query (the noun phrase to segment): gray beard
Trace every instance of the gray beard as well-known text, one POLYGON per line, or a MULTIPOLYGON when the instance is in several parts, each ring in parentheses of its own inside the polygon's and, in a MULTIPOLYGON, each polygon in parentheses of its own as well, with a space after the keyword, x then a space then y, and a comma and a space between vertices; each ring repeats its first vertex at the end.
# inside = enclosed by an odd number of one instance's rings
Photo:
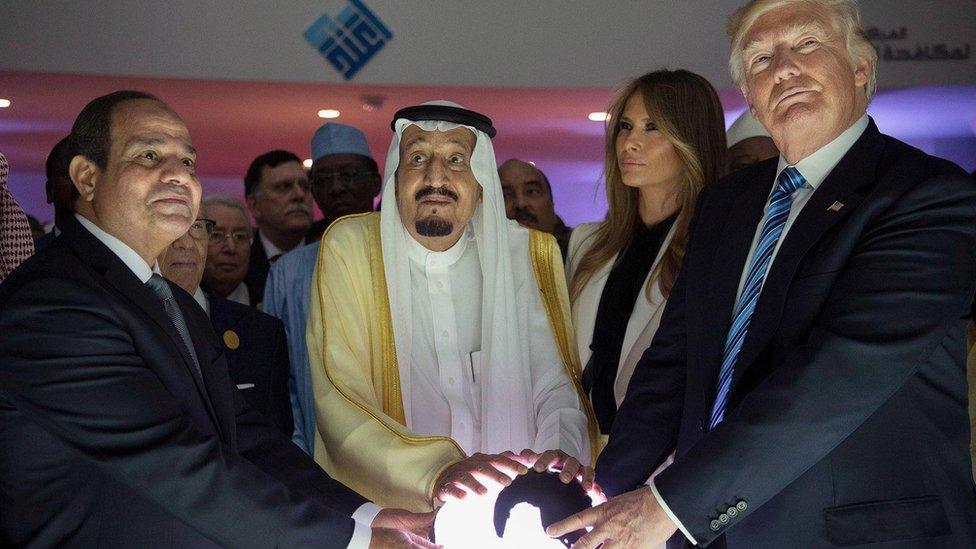
POLYGON ((449 235, 453 230, 453 225, 451 222, 437 218, 428 218, 415 221, 415 230, 419 235, 427 237, 440 237, 449 235))

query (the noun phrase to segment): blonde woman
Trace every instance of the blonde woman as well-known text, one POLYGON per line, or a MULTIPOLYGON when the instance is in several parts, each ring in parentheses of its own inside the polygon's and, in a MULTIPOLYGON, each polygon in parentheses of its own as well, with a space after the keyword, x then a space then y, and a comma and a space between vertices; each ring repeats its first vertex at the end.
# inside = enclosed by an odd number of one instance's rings
POLYGON ((577 226, 570 239, 567 274, 583 374, 584 388, 594 407, 601 432, 601 447, 606 443, 617 409, 623 399, 635 365, 652 340, 684 254, 689 222, 699 190, 724 174, 726 153, 723 111, 715 91, 705 78, 685 70, 646 73, 623 87, 610 106, 606 136, 604 177, 609 208, 605 221, 577 226))

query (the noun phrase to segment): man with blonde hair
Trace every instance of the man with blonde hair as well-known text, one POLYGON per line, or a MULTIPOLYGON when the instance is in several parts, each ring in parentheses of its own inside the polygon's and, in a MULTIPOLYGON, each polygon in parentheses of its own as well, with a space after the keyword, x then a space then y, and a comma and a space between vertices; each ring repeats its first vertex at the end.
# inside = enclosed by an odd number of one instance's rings
POLYGON ((770 134, 781 155, 735 172, 700 193, 683 266, 654 339, 638 365, 597 468, 597 479, 611 500, 550 527, 551 535, 594 525, 575 547, 642 547, 663 541, 680 529, 674 542, 733 548, 863 546, 892 548, 976 547, 976 494, 970 474, 965 371, 966 326, 976 279, 976 185, 960 168, 880 133, 865 111, 875 86, 876 55, 861 29, 855 3, 841 0, 754 1, 730 18, 732 74, 752 112, 770 134), (674 452, 676 460, 644 486, 644 480, 674 452))

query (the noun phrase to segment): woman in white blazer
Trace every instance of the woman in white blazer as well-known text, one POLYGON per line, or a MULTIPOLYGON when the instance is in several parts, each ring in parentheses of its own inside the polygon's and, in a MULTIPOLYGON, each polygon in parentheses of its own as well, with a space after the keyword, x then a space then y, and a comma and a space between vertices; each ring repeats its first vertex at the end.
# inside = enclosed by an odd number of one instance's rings
POLYGON ((652 340, 683 257, 691 214, 700 188, 724 175, 726 154, 723 110, 715 91, 705 78, 684 70, 670 71, 662 70, 645 74, 626 85, 616 96, 610 107, 606 134, 604 178, 609 208, 605 221, 577 226, 570 240, 567 264, 568 282, 585 389, 594 407, 601 432, 601 448, 605 445, 617 409, 623 399, 637 362, 652 340))

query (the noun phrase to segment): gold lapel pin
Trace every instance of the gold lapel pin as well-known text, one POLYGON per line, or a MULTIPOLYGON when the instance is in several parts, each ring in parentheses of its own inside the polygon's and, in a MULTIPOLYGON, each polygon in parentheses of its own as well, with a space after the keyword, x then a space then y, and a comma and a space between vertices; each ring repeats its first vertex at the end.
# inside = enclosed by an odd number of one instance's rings
POLYGON ((844 204, 838 201, 834 201, 827 209, 829 210, 827 211, 839 212, 844 206, 844 204))
POLYGON ((238 335, 232 330, 228 330, 223 333, 223 340, 225 344, 229 349, 233 350, 237 349, 240 345, 240 340, 238 335))

